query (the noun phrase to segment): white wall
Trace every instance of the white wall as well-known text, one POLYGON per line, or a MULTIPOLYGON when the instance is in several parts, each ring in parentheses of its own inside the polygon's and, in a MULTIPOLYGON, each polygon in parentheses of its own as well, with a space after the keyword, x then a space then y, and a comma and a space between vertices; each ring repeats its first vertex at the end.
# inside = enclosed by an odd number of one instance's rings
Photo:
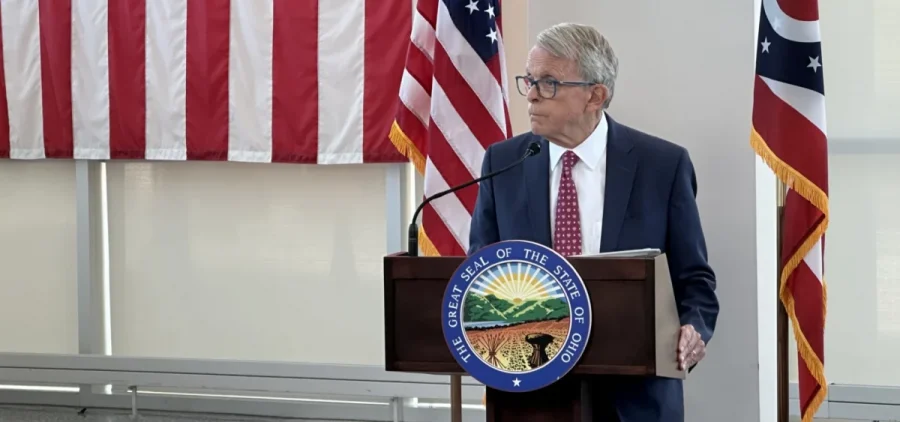
POLYGON ((0 334, 0 352, 45 353, 78 353, 77 299, 75 277, 76 248, 75 197, 75 166, 73 161, 53 161, 29 162, 2 160, 0 164, 0 334))
POLYGON ((346 166, 312 166, 284 164, 111 162, 107 166, 109 215, 110 285, 113 355, 126 356, 284 361, 318 363, 383 365, 382 258, 388 252, 385 209, 386 165, 346 166))
MULTIPOLYGON (((722 311, 706 359, 686 382, 686 419, 692 421, 772 421, 773 403, 774 395, 761 396, 761 391, 772 391, 775 386, 773 377, 763 378, 769 385, 760 385, 760 353, 769 354, 767 362, 774 362, 774 346, 761 348, 758 338, 759 318, 758 290, 774 293, 774 287, 758 288, 757 239, 757 161, 749 143, 754 65, 754 2, 713 2, 702 0, 685 0, 677 2, 572 0, 561 7, 545 1, 533 0, 529 2, 529 36, 533 39, 539 31, 558 22, 571 21, 594 25, 609 38, 620 60, 619 76, 610 112, 618 121, 663 137, 688 148, 695 164, 699 187, 698 197, 712 265, 717 274, 722 311)), ((759 191, 760 197, 774 196, 774 185, 759 191)), ((773 254, 773 244, 760 246, 764 253, 773 254)), ((771 280, 775 271, 773 266, 762 278, 771 280)), ((510 62, 510 71, 521 71, 521 66, 510 62)))

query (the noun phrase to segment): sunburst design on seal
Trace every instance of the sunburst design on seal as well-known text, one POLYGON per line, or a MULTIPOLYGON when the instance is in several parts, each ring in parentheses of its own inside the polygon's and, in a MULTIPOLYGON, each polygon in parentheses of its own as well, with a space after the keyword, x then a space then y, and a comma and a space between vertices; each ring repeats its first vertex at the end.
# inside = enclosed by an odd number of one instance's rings
POLYGON ((507 261, 486 268, 474 278, 464 300, 462 312, 466 339, 481 360, 494 368, 508 372, 528 372, 536 370, 553 360, 569 333, 569 307, 562 286, 554 276, 544 268, 526 261, 511 262, 507 261))

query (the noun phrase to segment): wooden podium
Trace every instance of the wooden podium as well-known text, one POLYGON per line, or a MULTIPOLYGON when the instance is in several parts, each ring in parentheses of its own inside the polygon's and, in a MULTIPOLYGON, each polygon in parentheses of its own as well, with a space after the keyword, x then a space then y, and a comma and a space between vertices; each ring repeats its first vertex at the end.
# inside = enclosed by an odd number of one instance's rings
MULTIPOLYGON (((655 376, 684 379, 685 372, 677 369, 676 349, 680 326, 665 255, 638 258, 574 257, 568 259, 584 282, 589 294, 592 311, 591 337, 581 359, 568 375, 550 386, 529 393, 510 393, 492 389, 487 389, 487 421, 494 422, 578 421, 587 422, 594 419, 590 388, 592 378, 605 375, 618 375, 642 377, 655 376)), ((403 252, 384 257, 385 367, 388 371, 409 372, 446 375, 466 375, 452 355, 443 337, 441 307, 446 286, 465 257, 411 257, 403 252)))

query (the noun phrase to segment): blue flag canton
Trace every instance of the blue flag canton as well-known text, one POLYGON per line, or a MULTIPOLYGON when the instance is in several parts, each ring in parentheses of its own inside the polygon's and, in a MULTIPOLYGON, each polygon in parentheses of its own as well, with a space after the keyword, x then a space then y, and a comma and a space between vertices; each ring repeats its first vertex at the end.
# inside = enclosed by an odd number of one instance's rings
POLYGON ((455 27, 473 49, 480 57, 482 61, 487 62, 496 56, 500 49, 500 35, 497 23, 500 18, 500 7, 499 0, 441 0, 448 10, 455 27))
MULTIPOLYGON (((808 89, 824 95, 824 84, 821 42, 800 42, 784 38, 772 25, 764 7, 761 12, 756 50, 756 74, 766 78, 808 89)), ((785 25, 792 24, 788 21, 785 25)))

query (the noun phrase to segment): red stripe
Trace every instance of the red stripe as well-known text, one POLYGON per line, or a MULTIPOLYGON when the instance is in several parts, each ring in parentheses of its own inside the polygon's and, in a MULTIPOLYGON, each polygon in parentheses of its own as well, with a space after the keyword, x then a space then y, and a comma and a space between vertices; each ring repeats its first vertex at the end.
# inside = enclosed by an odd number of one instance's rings
POLYGON ((496 18, 495 19, 496 24, 498 33, 500 33, 502 38, 503 33, 502 16, 502 0, 496 0, 495 14, 496 18))
POLYGON ((187 59, 186 64, 186 134, 187 156, 188 160, 228 160, 228 133, 229 111, 228 101, 230 0, 188 0, 186 40, 187 59))
MULTIPOLYGON (((9 121, 8 106, 6 88, 3 51, 3 42, 2 31, 0 31, 0 158, 10 158, 10 134, 9 121)), ((2 15, 2 5, 0 5, 0 15, 2 15)))
MULTIPOLYGON (((824 326, 823 315, 824 307, 822 291, 822 286, 814 274, 805 263, 801 263, 789 279, 789 288, 795 300, 795 311, 803 334, 814 352, 824 364, 824 326)), ((804 361, 798 352, 799 363, 798 367, 799 395, 800 407, 803 411, 808 408, 810 403, 821 387, 808 369, 804 361)))
POLYGON ((72 94, 71 73, 71 45, 72 21, 71 0, 39 0, 41 63, 42 105, 45 157, 50 158, 73 158, 72 94))
POLYGON ((828 194, 827 153, 827 138, 823 132, 795 109, 776 96, 764 81, 758 77, 755 80, 753 115, 753 126, 775 154, 788 165, 802 174, 828 194))
MULTIPOLYGON (((475 177, 481 172, 476 169, 476 175, 472 174, 449 144, 437 126, 433 124, 429 126, 429 143, 428 156, 441 175, 448 186, 456 186, 469 181, 475 177)), ((478 187, 476 183, 455 193, 471 215, 474 211, 478 187)))
POLYGON ((509 138, 513 136, 512 134, 513 132, 510 115, 509 108, 509 104, 505 102, 504 105, 504 118, 506 122, 506 131, 505 138, 509 138))
POLYGON ((416 9, 423 19, 428 22, 432 28, 436 28, 436 25, 439 7, 439 0, 418 0, 416 9))
POLYGON ((408 50, 406 65, 406 70, 422 87, 427 93, 431 94, 434 68, 429 58, 415 45, 411 44, 408 50))
POLYGON ((413 143, 421 154, 425 155, 427 152, 428 138, 428 131, 425 125, 405 106, 401 105, 398 110, 397 117, 397 123, 404 133, 413 143))
POLYGON ((783 12, 788 16, 801 21, 816 21, 819 19, 818 6, 818 0, 778 0, 777 2, 783 12))
POLYGON ((786 263, 797 251, 805 240, 810 236, 817 226, 825 217, 823 213, 812 204, 804 199, 795 190, 789 190, 785 200, 783 220, 790 223, 784 225, 782 237, 782 264, 786 263))
POLYGON ((318 6, 319 0, 274 0, 273 68, 272 145, 273 151, 272 160, 277 162, 317 163, 318 154, 318 6))
POLYGON ((469 129, 479 142, 486 148, 496 142, 505 138, 504 134, 480 99, 451 62, 446 52, 440 43, 435 43, 435 79, 442 89, 458 114, 467 125, 469 129))
POLYGON ((506 76, 502 74, 501 70, 500 61, 500 54, 504 54, 502 50, 498 54, 494 56, 485 63, 487 66, 490 72, 494 77, 498 84, 502 87, 503 80, 506 76))
POLYGON ((441 219, 430 204, 422 210, 422 221, 423 227, 427 235, 437 249, 441 256, 465 256, 465 252, 459 244, 441 219))
POLYGON ((139 159, 144 158, 146 139, 145 50, 146 15, 145 0, 110 0, 108 6, 108 38, 110 114, 110 158, 139 159))
POLYGON ((365 4, 363 123, 363 162, 404 162, 408 160, 393 146, 388 136, 397 108, 396 94, 399 90, 404 68, 403 61, 406 56, 411 24, 412 5, 409 1, 394 1, 389 8, 380 0, 367 0, 365 4))

